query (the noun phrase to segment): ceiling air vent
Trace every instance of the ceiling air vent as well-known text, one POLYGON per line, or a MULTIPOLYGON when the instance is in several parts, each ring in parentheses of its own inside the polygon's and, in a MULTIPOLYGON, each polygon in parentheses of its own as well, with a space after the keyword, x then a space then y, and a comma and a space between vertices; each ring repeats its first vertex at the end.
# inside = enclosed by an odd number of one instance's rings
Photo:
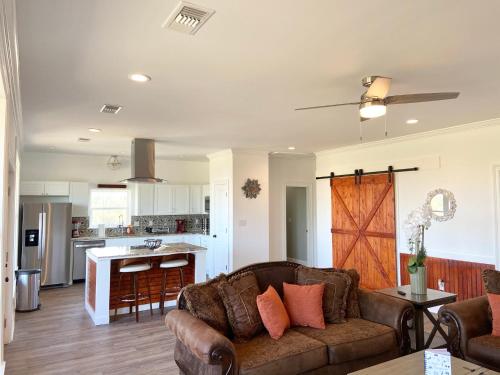
POLYGON ((179 4, 169 16, 163 24, 162 27, 167 28, 184 33, 194 35, 216 11, 190 3, 182 1, 179 4))
POLYGON ((100 112, 105 113, 115 114, 119 112, 122 108, 122 107, 118 105, 114 105, 106 104, 100 109, 100 112))

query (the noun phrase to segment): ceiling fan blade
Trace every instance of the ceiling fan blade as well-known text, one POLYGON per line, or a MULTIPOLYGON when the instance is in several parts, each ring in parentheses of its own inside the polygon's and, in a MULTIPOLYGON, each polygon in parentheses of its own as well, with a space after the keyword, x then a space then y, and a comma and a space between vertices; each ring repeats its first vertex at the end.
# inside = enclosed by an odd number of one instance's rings
POLYGON ((349 103, 344 103, 328 105, 315 106, 309 107, 296 108, 295 110, 297 111, 302 110, 317 109, 324 108, 341 106, 352 105, 358 105, 361 103, 359 102, 353 102, 349 103))
POLYGON ((405 104, 422 102, 426 102, 444 100, 455 99, 459 96, 460 92, 443 92, 441 93, 425 93, 417 94, 397 95, 386 97, 384 101, 386 105, 393 104, 405 104))
POLYGON ((386 97, 389 91, 391 84, 391 80, 393 79, 386 77, 377 77, 370 86, 365 94, 367 97, 374 98, 374 97, 382 99, 386 97))
POLYGON ((360 116, 360 122, 364 122, 365 121, 370 120, 370 118, 365 118, 360 116))

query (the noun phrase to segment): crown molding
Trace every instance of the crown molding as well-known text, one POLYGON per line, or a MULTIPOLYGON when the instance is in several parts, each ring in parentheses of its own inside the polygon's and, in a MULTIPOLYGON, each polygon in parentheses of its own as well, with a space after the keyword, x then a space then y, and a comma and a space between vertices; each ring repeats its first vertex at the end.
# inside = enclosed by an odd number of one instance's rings
POLYGON ((458 125, 450 127, 412 134, 393 138, 359 144, 353 145, 343 146, 326 150, 315 152, 317 158, 325 157, 332 155, 351 151, 355 151, 372 148, 379 146, 400 143, 415 140, 433 137, 441 135, 457 133, 471 131, 489 127, 500 126, 500 117, 492 119, 481 121, 458 125))

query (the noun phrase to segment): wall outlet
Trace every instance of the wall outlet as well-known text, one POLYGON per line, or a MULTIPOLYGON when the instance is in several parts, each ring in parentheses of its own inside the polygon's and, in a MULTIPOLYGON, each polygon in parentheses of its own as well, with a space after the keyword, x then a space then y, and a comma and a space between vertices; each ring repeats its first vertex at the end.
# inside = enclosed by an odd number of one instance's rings
POLYGON ((151 228, 153 226, 153 222, 151 219, 148 223, 148 224, 151 228))
POLYGON ((139 221, 134 221, 133 225, 137 227, 141 224, 140 223, 139 221))
POLYGON ((247 220, 243 219, 241 220, 239 220, 239 226, 242 227, 246 226, 247 224, 247 220))
POLYGON ((438 289, 441 291, 445 291, 445 281, 442 279, 438 279, 438 289))

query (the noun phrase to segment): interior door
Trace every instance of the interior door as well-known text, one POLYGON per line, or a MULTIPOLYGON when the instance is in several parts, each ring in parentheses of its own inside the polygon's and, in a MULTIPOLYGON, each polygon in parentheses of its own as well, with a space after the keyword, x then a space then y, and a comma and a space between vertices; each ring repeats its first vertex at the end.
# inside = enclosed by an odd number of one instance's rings
POLYGON ((214 275, 216 275, 222 272, 226 274, 229 270, 229 235, 228 231, 229 215, 228 182, 214 184, 213 221, 211 226, 212 242, 212 254, 211 254, 213 263, 214 275))
POLYGON ((395 210, 394 177, 391 173, 358 177, 347 177, 335 178, 331 180, 332 213, 332 238, 334 267, 339 268, 356 268, 361 276, 361 286, 370 289, 378 289, 396 286, 397 282, 397 270, 395 235, 395 210))

